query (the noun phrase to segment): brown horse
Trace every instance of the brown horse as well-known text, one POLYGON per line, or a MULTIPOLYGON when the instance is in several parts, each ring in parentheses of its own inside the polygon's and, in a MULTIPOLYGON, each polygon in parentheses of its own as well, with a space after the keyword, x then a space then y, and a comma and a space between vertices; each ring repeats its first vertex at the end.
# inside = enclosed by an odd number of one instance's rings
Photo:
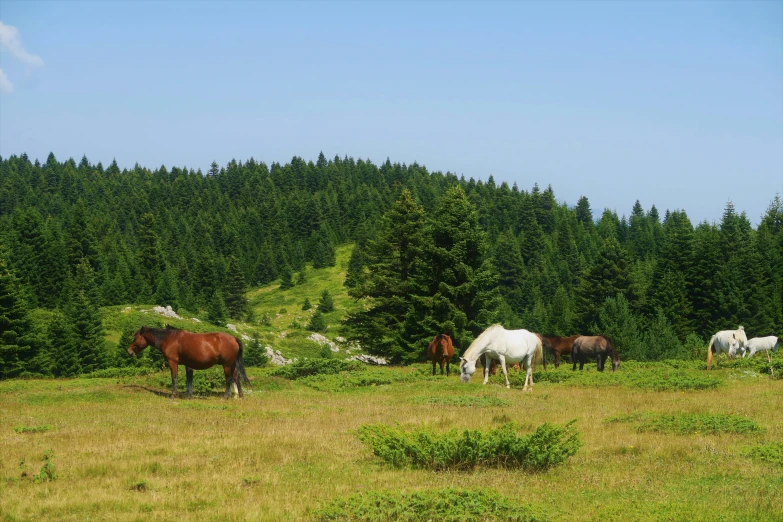
POLYGON ((134 335, 134 339, 127 352, 135 357, 150 345, 158 349, 168 361, 172 378, 172 398, 177 397, 177 381, 178 365, 186 365, 187 387, 188 398, 192 396, 193 370, 203 370, 220 363, 223 367, 226 380, 226 390, 224 398, 229 398, 232 381, 237 387, 239 397, 243 397, 242 383, 249 384, 242 358, 243 348, 240 339, 225 333, 193 333, 167 326, 165 329, 142 327, 134 335))
POLYGON ((551 335, 546 335, 542 337, 548 342, 548 346, 545 343, 544 347, 549 349, 550 352, 554 354, 555 360, 555 368, 559 368, 562 355, 571 355, 572 348, 574 342, 580 335, 578 334, 567 337, 563 337, 551 335))
POLYGON ((574 341, 571 355, 573 363, 573 370, 576 370, 576 363, 580 362, 580 370, 582 370, 585 363, 589 357, 597 357, 598 371, 603 372, 606 358, 611 356, 613 372, 616 372, 620 364, 620 360, 619 355, 611 339, 605 336, 580 336, 574 341))
MULTIPOLYGON (((546 337, 536 333, 534 334, 541 340, 543 349, 545 350, 549 349, 551 352, 552 347, 546 337)), ((490 375, 495 375, 497 371, 497 361, 491 358, 490 363, 490 375)), ((486 365, 486 355, 482 354, 479 358, 481 365, 484 366, 486 365)), ((521 367, 520 363, 513 364, 511 367, 521 371, 521 367)), ((544 369, 546 369, 546 360, 547 359, 543 358, 544 365, 544 369)))
POLYGON ((437 334, 429 344, 427 352, 428 359, 432 361, 432 375, 436 374, 436 363, 440 363, 441 376, 444 372, 444 361, 446 368, 446 375, 449 376, 450 362, 454 354, 454 350, 452 340, 450 336, 446 334, 437 334))

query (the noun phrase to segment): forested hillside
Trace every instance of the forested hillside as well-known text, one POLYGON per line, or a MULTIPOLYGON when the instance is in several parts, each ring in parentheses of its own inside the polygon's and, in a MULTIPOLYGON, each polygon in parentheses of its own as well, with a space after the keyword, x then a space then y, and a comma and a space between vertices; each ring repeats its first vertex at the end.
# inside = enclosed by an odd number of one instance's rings
POLYGON ((203 311, 217 325, 231 318, 254 321, 244 294, 251 288, 279 280, 282 286, 293 285, 306 265, 316 268, 334 265, 336 244, 355 243, 345 284, 352 297, 366 301, 361 310, 346 317, 343 328, 369 351, 403 362, 419 359, 425 340, 440 330, 452 334, 462 351, 476 334, 493 322, 556 334, 600 332, 615 336, 624 358, 651 359, 691 356, 715 330, 743 326, 751 337, 783 332, 783 200, 770 193, 770 205, 757 228, 728 201, 720 224, 692 223, 684 210, 659 210, 628 201, 629 216, 591 208, 587 196, 576 202, 558 202, 552 188, 497 185, 491 176, 484 182, 389 161, 379 166, 366 161, 320 155, 316 164, 295 157, 287 165, 232 161, 223 168, 214 163, 207 173, 174 167, 119 169, 116 163, 92 165, 87 158, 59 162, 51 153, 43 165, 22 155, 0 160, 0 375, 5 378, 27 373, 56 374, 50 362, 54 356, 87 372, 109 364, 88 346, 101 344, 100 306, 155 303, 193 312, 203 311), (50 310, 46 333, 31 334, 30 321, 50 310), (54 339, 75 339, 62 347, 54 339))

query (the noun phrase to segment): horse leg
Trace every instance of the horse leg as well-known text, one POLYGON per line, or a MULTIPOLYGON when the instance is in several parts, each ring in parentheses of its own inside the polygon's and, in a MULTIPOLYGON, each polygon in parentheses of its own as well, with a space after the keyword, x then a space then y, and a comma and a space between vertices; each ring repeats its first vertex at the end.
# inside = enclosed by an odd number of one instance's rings
POLYGON ((444 368, 445 362, 442 358, 439 364, 440 364, 440 375, 444 375, 444 368))
POLYGON ((447 359, 446 362, 446 376, 448 377, 450 374, 450 359, 447 359))
POLYGON ((527 389, 528 379, 530 384, 530 391, 532 391, 534 383, 533 379, 532 360, 532 356, 530 356, 530 359, 525 366, 526 373, 525 386, 523 387, 523 391, 528 391, 527 389))
POLYGON ((435 376, 436 374, 436 361, 434 358, 432 361, 432 376, 435 376))
POLYGON ((192 398, 192 388, 193 382, 194 370, 188 367, 186 367, 186 374, 187 390, 187 394, 188 398, 192 398))
POLYGON ((484 372, 484 379, 483 383, 485 386, 488 382, 490 366, 490 361, 489 357, 485 357, 484 372))
POLYGON ((556 369, 559 368, 560 362, 560 353, 556 351, 555 352, 555 367, 556 369))
POLYGON ((226 381, 226 387, 224 397, 224 399, 229 399, 231 392, 231 385, 233 382, 233 372, 232 368, 228 366, 224 366, 224 373, 226 381))
POLYGON ((603 372, 604 368, 604 357, 602 354, 598 354, 597 359, 597 368, 599 372, 603 372))
POLYGON ((234 382, 234 391, 236 395, 238 395, 239 398, 243 398, 243 393, 241 383, 241 379, 238 372, 235 371, 233 376, 234 382))
POLYGON ((508 377, 507 367, 506 363, 505 358, 502 354, 499 358, 500 360, 501 367, 506 383, 506 387, 510 389, 510 383, 508 377))
POLYGON ((172 378, 172 398, 177 398, 177 384, 178 362, 169 360, 169 364, 172 378))

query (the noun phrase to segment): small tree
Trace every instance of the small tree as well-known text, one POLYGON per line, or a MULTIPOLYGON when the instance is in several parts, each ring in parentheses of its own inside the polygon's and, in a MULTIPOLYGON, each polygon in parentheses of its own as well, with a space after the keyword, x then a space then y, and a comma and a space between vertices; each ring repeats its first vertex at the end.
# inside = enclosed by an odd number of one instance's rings
POLYGON ((215 325, 222 326, 226 324, 227 311, 226 306, 221 293, 217 291, 212 294, 207 307, 207 320, 215 325))
POLYGON ((326 329, 326 323, 320 308, 315 311, 306 328, 311 331, 318 332, 324 332, 326 329))
POLYGON ((327 289, 322 292, 318 306, 318 310, 324 313, 328 313, 334 310, 334 303, 332 297, 327 289))
POLYGON ((310 310, 312 307, 312 305, 309 299, 309 298, 306 297, 303 304, 302 309, 303 311, 310 310))
POLYGON ((254 337, 245 347, 243 358, 246 365, 250 367, 260 367, 264 366, 268 363, 269 359, 262 344, 257 337, 254 337))
POLYGON ((292 272, 290 267, 286 265, 282 268, 281 273, 281 277, 280 290, 286 290, 292 288, 294 285, 292 278, 292 272))

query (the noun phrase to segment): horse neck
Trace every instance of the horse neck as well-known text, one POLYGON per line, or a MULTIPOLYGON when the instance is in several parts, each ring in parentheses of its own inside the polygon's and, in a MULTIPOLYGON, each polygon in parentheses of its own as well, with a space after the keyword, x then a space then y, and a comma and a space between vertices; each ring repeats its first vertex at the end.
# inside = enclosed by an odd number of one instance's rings
POLYGON ((149 329, 144 334, 144 336, 150 346, 162 351, 162 343, 171 335, 178 330, 149 329))

